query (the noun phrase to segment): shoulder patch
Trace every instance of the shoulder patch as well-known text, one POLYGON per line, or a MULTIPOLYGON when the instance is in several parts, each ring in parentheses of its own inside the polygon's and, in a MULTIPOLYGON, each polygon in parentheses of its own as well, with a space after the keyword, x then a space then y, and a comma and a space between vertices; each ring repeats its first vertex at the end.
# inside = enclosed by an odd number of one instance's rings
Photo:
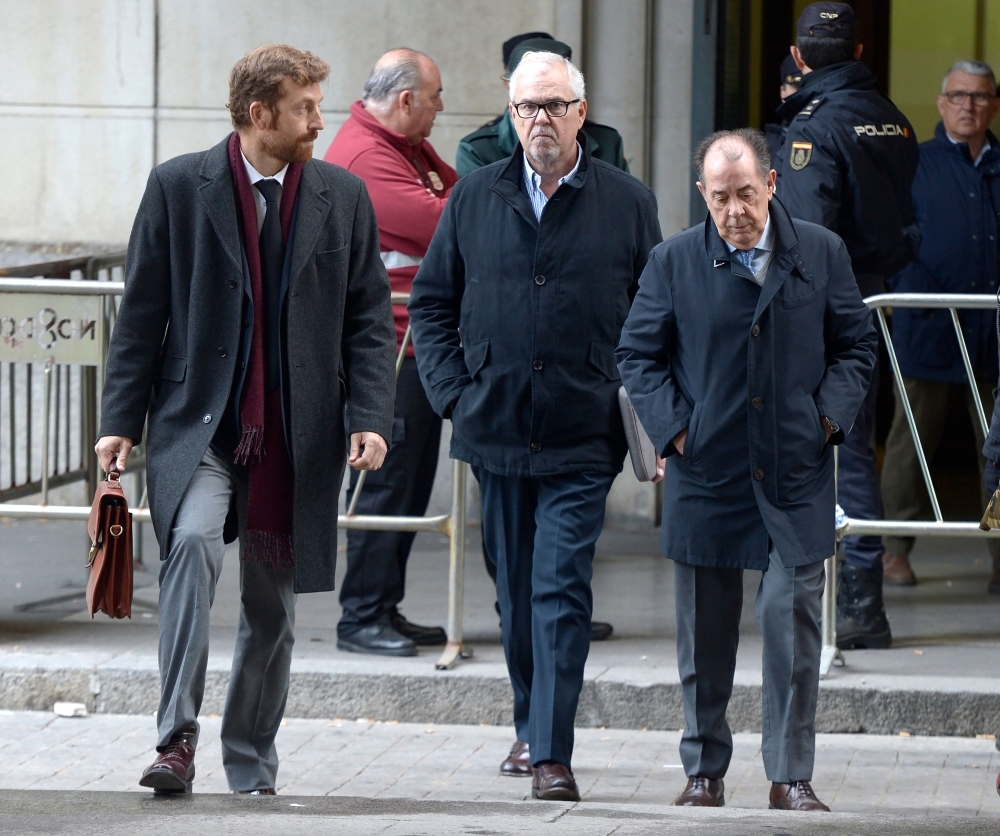
POLYGON ((808 119, 818 110, 826 99, 826 96, 817 96, 809 101, 809 103, 799 111, 795 118, 798 119, 808 119))
POLYGON ((798 171, 806 167, 810 161, 813 149, 813 143, 805 141, 792 141, 789 161, 792 169, 798 171))

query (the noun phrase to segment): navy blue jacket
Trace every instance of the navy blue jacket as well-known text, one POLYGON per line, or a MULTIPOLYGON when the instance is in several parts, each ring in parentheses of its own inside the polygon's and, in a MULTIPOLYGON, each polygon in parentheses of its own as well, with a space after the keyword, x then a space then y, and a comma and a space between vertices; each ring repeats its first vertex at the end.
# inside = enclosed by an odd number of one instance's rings
POLYGON ((619 473, 627 449, 616 395, 620 382, 613 353, 650 251, 661 239, 654 194, 641 181, 587 154, 585 135, 577 137, 585 149, 576 175, 556 191, 537 221, 523 183, 523 153, 519 146, 512 157, 470 172, 456 185, 414 282, 409 307, 418 371, 433 409, 454 422, 450 455, 501 475, 528 477, 587 471, 619 473))
MULTIPOLYGON (((913 199, 923 239, 918 257, 892 280, 892 289, 898 292, 923 293, 996 293, 998 286, 998 211, 1000 207, 1000 143, 991 132, 988 136, 991 147, 975 167, 966 143, 954 144, 939 123, 934 138, 921 144, 919 163, 913 186, 913 199)), ((892 336, 902 373, 915 379, 964 384, 967 378, 950 314, 945 310, 898 309, 894 309, 892 336)), ((996 382, 998 373, 995 315, 993 311, 959 311, 960 318, 974 371, 984 378, 996 382)))
POLYGON ((821 418, 827 415, 842 428, 830 441, 842 443, 864 399, 875 362, 876 335, 870 313, 860 296, 843 240, 817 225, 792 219, 776 198, 769 209, 776 234, 775 254, 762 289, 731 256, 712 221, 680 233, 653 250, 616 353, 621 377, 638 415, 658 451, 668 458, 664 483, 662 546, 665 555, 679 562, 707 567, 766 569, 771 543, 787 567, 822 561, 834 554, 834 461, 821 418), (684 456, 674 456, 673 437, 687 428, 684 456))
POLYGON ((918 145, 911 125, 894 104, 878 92, 874 75, 859 61, 847 61, 806 73, 798 91, 789 96, 777 110, 778 117, 789 122, 777 168, 779 175, 777 193, 792 217, 817 223, 838 234, 845 241, 863 297, 884 290, 886 280, 914 259, 920 237, 912 206, 911 185, 917 165, 918 145))

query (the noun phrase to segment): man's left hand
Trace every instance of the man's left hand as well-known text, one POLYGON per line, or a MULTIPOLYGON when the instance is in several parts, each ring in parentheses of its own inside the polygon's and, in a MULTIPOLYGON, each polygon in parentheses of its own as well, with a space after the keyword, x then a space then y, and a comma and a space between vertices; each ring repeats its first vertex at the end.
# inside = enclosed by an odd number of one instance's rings
POLYGON ((379 434, 374 432, 365 431, 351 434, 351 445, 348 463, 351 467, 357 470, 376 470, 381 467, 387 452, 387 443, 379 434))

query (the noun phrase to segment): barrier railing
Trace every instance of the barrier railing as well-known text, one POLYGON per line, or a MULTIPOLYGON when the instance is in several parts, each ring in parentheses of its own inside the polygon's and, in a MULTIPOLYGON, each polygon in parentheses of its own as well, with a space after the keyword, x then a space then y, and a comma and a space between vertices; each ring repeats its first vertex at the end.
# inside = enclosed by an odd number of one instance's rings
MULTIPOLYGON (((102 388, 108 341, 116 313, 115 301, 124 291, 124 281, 97 281, 92 278, 99 270, 125 263, 123 255, 93 259, 79 259, 20 268, 21 277, 13 277, 14 270, 0 271, 0 299, 13 294, 44 296, 49 301, 66 297, 100 297, 104 301, 99 311, 89 308, 84 312, 88 338, 94 343, 88 352, 72 354, 71 360, 94 368, 92 409, 82 427, 82 449, 92 457, 92 447, 99 423, 100 395, 102 388), (84 271, 88 278, 81 280, 62 278, 30 278, 48 270, 68 277, 70 269, 84 271)), ((338 528, 344 529, 442 533, 450 538, 449 563, 447 643, 435 666, 439 670, 451 669, 461 658, 470 658, 473 650, 464 644, 463 627, 467 475, 467 464, 456 459, 453 464, 453 494, 450 514, 423 517, 360 515, 353 514, 366 473, 361 473, 347 514, 338 516, 338 528)), ((73 335, 84 327, 67 317, 58 318, 59 310, 41 301, 56 313, 55 336, 51 345, 40 344, 41 354, 32 350, 31 360, 45 363, 45 378, 42 451, 42 476, 37 485, 26 483, 20 496, 30 493, 41 493, 41 504, 0 504, 0 517, 63 520, 87 520, 91 506, 53 506, 48 504, 48 490, 64 477, 53 479, 49 473, 53 438, 50 428, 52 370, 57 368, 58 338, 63 333, 73 335)), ((152 521, 145 506, 145 491, 140 487, 142 498, 133 511, 134 521, 141 524, 152 521)), ((35 316, 15 317, 0 306, 0 342, 5 321, 21 327, 21 320, 35 316)), ((411 336, 408 328, 397 358, 396 371, 397 377, 411 336)), ((140 456, 129 460, 135 472, 143 472, 144 459, 140 456)), ((392 304, 407 304, 408 294, 392 293, 392 304)), ((70 475, 78 479, 86 479, 87 468, 79 468, 70 475)), ((29 411, 26 432, 30 446, 32 417, 29 411)), ((39 306, 28 296, 25 310, 35 310, 39 306)), ((14 439, 19 435, 11 418, 10 437, 14 439)), ((96 483, 96 466, 94 462, 95 477, 88 481, 88 492, 96 483)))
MULTIPOLYGON (((949 311, 984 437, 989 431, 989 419, 985 414, 958 314, 958 310, 998 310, 998 296, 982 294, 940 294, 886 293, 869 297, 865 301, 877 319, 915 448, 934 516, 934 521, 912 520, 865 520, 846 517, 838 524, 837 533, 838 541, 848 535, 899 536, 935 536, 983 538, 1000 536, 1000 531, 983 532, 979 527, 979 520, 967 522, 944 522, 926 455, 923 448, 884 311, 889 308, 944 309, 949 311)), ((834 662, 844 665, 844 658, 836 645, 836 557, 826 560, 826 582, 823 604, 821 675, 825 676, 834 662)))

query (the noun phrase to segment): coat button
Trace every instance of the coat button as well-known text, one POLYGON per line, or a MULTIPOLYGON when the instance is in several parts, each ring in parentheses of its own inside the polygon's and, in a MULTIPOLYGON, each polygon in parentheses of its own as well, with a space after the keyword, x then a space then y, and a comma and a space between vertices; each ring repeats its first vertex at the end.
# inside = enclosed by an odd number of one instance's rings
POLYGON ((240 369, 243 370, 245 369, 245 364, 244 362, 240 362, 240 369))
POLYGON ((756 324, 755 324, 752 328, 751 332, 752 336, 757 337, 760 333, 760 326, 756 324))
POLYGON ((754 397, 751 402, 754 408, 760 408, 762 405, 762 399, 759 397, 754 397))
POLYGON ((248 320, 244 320, 242 324, 242 326, 244 329, 249 328, 249 324, 248 320))
POLYGON ((211 414, 205 414, 203 418, 203 423, 208 424, 211 422, 212 418, 211 414))
POLYGON ((759 468, 754 471, 753 475, 755 480, 759 481, 764 478, 764 471, 759 468))
POLYGON ((237 286, 237 282, 233 280, 228 280, 227 284, 230 289, 235 289, 237 286))
POLYGON ((540 443, 535 442, 530 445, 530 450, 537 453, 537 452, 541 451, 542 447, 540 443))
POLYGON ((534 280, 536 284, 540 286, 545 284, 545 277, 541 275, 537 275, 534 280))
POLYGON ((542 370, 543 366, 543 362, 540 360, 535 360, 532 364, 533 369, 537 371, 542 370))
POLYGON ((219 347, 218 350, 218 354, 221 358, 225 358, 227 356, 227 352, 225 348, 223 347, 219 347))

